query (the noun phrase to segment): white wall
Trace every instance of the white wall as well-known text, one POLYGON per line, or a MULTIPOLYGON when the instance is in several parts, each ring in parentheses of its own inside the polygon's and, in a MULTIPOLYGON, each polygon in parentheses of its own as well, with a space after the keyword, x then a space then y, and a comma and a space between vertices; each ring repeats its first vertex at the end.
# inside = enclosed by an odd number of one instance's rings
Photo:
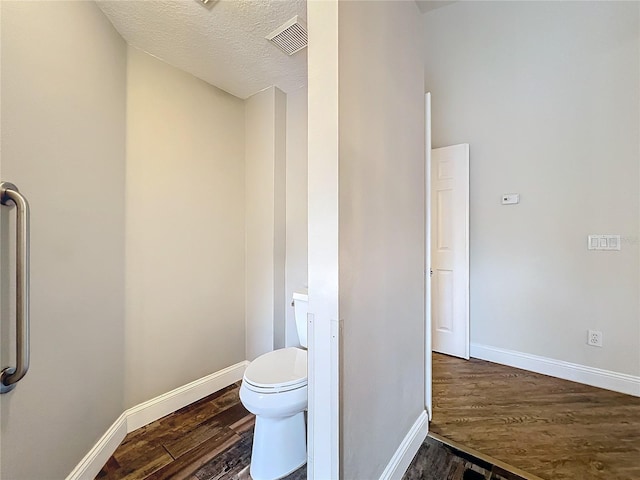
POLYGON ((471 245, 471 338, 473 342, 635 375, 640 374, 639 245, 639 147, 640 143, 639 8, 638 2, 459 2, 423 15, 426 52, 426 90, 432 92, 434 147, 469 142, 471 151, 471 245), (621 252, 587 251, 587 234, 609 233, 622 235, 621 252), (603 331, 604 348, 586 346, 588 328, 603 331), (520 192, 522 202, 516 206, 500 206, 500 194, 520 192))
POLYGON ((244 102, 188 74, 131 47, 128 51, 127 76, 127 288, 125 406, 129 407, 245 359, 244 334, 244 192, 244 102))
POLYGON ((286 95, 275 87, 270 87, 245 100, 246 163, 245 174, 246 236, 245 240, 246 270, 246 359, 251 360, 262 354, 284 345, 285 325, 285 244, 286 206, 285 202, 286 122, 286 95))
POLYGON ((348 479, 379 478, 410 429, 424 410, 425 373, 424 368, 424 263, 425 247, 424 128, 425 122, 420 17, 416 2, 354 2, 338 3, 339 49, 339 306, 342 323, 341 446, 342 477, 348 479))
POLYGON ((294 310, 291 306, 291 300, 294 292, 306 288, 308 284, 307 275, 307 231, 308 217, 307 208, 308 204, 307 193, 308 170, 307 139, 307 87, 287 93, 286 134, 286 286, 285 299, 286 315, 285 346, 295 346, 300 345, 295 323, 294 310))
MULTIPOLYGON (((15 182, 30 201, 32 211, 31 248, 31 369, 13 392, 0 396, 1 478, 27 480, 65 477, 123 411, 124 248, 126 45, 93 2, 2 2, 1 179, 15 182)), ((9 275, 8 240, 16 230, 7 228, 15 213, 2 206, 2 311, 3 333, 12 317, 7 306, 13 300, 7 285, 15 283, 9 275)), ((2 334, 2 367, 14 364, 7 351, 14 340, 2 334)))
POLYGON ((308 455, 307 474, 310 479, 339 478, 340 472, 339 412, 340 408, 339 348, 338 271, 338 183, 339 166, 338 143, 339 134, 338 121, 338 0, 320 2, 314 1, 308 3, 307 17, 309 34, 308 59, 308 278, 309 308, 307 325, 309 346, 308 357, 308 455))

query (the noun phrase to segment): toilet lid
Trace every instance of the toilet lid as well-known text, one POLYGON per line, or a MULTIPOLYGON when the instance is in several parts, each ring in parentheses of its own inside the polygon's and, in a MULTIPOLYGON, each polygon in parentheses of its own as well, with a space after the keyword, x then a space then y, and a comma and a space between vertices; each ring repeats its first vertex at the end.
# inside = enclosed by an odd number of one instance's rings
POLYGON ((245 381, 254 386, 264 388, 277 388, 299 386, 307 383, 307 351, 294 347, 277 350, 267 353, 255 359, 247 368, 244 374, 245 381))

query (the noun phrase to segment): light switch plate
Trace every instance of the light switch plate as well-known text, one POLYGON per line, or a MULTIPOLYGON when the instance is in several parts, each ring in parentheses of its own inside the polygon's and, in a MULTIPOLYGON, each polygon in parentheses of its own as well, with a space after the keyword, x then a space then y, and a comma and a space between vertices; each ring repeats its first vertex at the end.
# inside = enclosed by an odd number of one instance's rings
POLYGON ((620 235, 588 235, 588 250, 598 250, 619 251, 621 250, 620 235))

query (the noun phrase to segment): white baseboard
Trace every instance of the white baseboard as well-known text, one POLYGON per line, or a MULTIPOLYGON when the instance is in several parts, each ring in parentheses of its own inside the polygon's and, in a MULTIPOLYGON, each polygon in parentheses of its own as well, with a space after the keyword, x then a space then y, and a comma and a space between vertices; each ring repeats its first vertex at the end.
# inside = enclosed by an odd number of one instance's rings
POLYGON ((226 387, 242 379, 245 370, 250 362, 244 361, 187 384, 127 410, 121 415, 69 475, 66 480, 93 480, 100 470, 128 433, 137 429, 226 387))
POLYGON ((515 351, 484 345, 471 343, 471 353, 472 357, 551 376, 609 390, 640 397, 640 377, 591 367, 515 351))
POLYGON ((129 409, 125 413, 127 420, 127 430, 130 432, 150 423, 236 382, 242 379, 245 370, 249 362, 243 361, 168 392, 129 409))
POLYGON ((428 430, 428 416, 426 411, 423 410, 403 440, 380 477, 380 480, 400 480, 403 476, 421 445, 427 436, 428 430))
POLYGON ((127 434, 127 422, 125 412, 120 416, 68 476, 66 480, 76 480, 85 479, 90 480, 94 479, 102 467, 120 444, 127 434))

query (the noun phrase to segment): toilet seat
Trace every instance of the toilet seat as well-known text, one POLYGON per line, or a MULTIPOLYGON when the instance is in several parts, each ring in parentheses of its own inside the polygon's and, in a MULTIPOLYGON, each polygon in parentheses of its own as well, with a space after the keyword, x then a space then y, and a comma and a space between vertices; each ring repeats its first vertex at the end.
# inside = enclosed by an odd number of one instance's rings
POLYGON ((246 369, 243 380, 247 387, 254 392, 265 393, 280 393, 301 388, 307 386, 307 351, 298 348, 292 347, 269 352, 255 359, 246 369))

